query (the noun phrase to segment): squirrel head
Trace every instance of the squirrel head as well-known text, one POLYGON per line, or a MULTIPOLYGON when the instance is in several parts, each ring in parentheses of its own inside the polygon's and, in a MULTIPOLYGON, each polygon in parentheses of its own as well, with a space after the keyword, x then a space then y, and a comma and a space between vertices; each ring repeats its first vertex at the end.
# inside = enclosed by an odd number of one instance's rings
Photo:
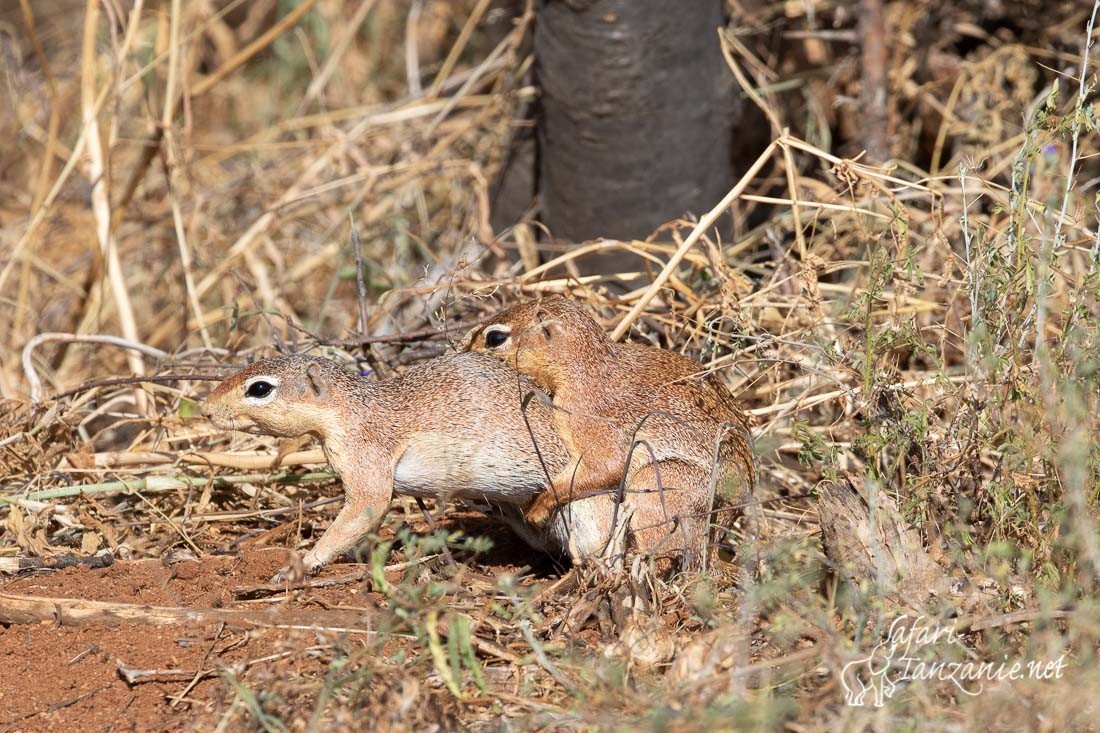
POLYGON ((358 378, 334 362, 305 355, 287 355, 262 360, 246 367, 228 377, 213 390, 204 403, 202 413, 217 427, 237 430, 253 434, 283 437, 295 437, 309 433, 323 438, 329 433, 340 404, 342 386, 358 378))
POLYGON ((583 365, 598 365, 609 355, 611 342, 602 328, 582 306, 560 295, 552 295, 512 306, 501 311, 466 334, 459 347, 460 351, 484 352, 496 356, 521 373, 531 377, 544 389, 555 391, 564 376, 564 370, 579 363, 583 365))

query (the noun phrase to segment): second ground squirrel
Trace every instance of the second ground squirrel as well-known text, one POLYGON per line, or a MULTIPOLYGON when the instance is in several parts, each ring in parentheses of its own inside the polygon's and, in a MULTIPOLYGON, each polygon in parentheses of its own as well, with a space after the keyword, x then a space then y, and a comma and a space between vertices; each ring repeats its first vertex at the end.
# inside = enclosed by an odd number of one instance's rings
POLYGON ((676 520, 689 526, 684 541, 689 548, 700 544, 715 493, 720 505, 745 498, 753 486, 755 475, 747 418, 728 389, 711 375, 700 376, 702 365, 682 355, 647 345, 613 342, 583 307, 561 296, 552 296, 509 307, 467 333, 460 349, 495 354, 552 396, 558 429, 570 453, 571 464, 554 478, 552 489, 544 493, 527 509, 526 518, 536 526, 546 521, 561 504, 624 479, 636 505, 639 526, 666 525, 676 520), (664 472, 677 483, 665 483, 664 472))

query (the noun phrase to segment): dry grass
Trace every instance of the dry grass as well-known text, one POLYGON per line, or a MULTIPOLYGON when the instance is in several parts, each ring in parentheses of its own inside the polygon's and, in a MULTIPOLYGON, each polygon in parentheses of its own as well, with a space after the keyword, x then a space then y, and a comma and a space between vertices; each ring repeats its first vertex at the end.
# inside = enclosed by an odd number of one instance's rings
MULTIPOLYGON (((534 241, 533 222, 495 233, 488 222, 494 182, 518 113, 533 97, 524 45, 531 9, 513 17, 485 2, 418 2, 420 22, 410 26, 408 3, 300 3, 277 24, 270 4, 159 3, 123 17, 107 2, 92 25, 78 3, 34 3, 33 35, 19 13, 2 16, 4 80, 15 101, 0 124, 17 142, 0 154, 0 394, 13 401, 0 403, 0 558, 110 549, 146 558, 185 548, 199 556, 272 524, 260 511, 293 516, 302 502, 339 492, 319 460, 304 444, 268 479, 269 441, 221 434, 196 415, 205 382, 244 358, 278 347, 352 356, 382 374, 442 352, 466 324, 518 297, 558 290, 590 304, 614 334, 684 351, 724 377, 754 414, 763 508, 750 556, 755 578, 731 585, 692 576, 657 584, 641 568, 612 582, 587 577, 547 590, 522 580, 462 588, 443 566, 374 588, 389 598, 393 634, 409 641, 398 660, 384 634, 365 646, 336 641, 319 652, 331 664, 328 675, 227 677, 218 715, 251 727, 349 726, 367 715, 399 727, 509 726, 699 729, 787 725, 791 730, 942 727, 1059 729, 1095 724, 1097 679, 1100 465, 1100 235, 1095 206, 1098 142, 1091 73, 1079 71, 1090 7, 1048 4, 1043 22, 990 35, 966 6, 921 5, 946 30, 938 35, 905 2, 886 5, 894 165, 883 169, 845 157, 859 150, 859 77, 845 44, 789 3, 738 11, 723 38, 730 66, 765 117, 772 144, 713 213, 732 212, 733 234, 718 234, 707 216, 673 222, 644 242, 602 242, 545 254, 545 265, 527 267, 504 255, 534 241), (981 659, 1070 659, 1060 681, 997 683, 971 698, 946 681, 911 682, 881 709, 845 707, 837 673, 903 609, 870 581, 854 589, 836 580, 821 548, 814 488, 846 471, 895 498, 947 581, 925 610, 964 617, 964 645, 936 650, 981 659), (644 254, 643 286, 624 292, 619 276, 580 277, 586 254, 619 246, 644 254), (51 333, 119 336, 143 349, 31 338, 51 333), (359 295, 348 219, 359 229, 365 297, 359 295), (650 610, 648 625, 618 611, 625 598, 650 610), (147 381, 108 382, 130 374, 168 375, 147 381), (36 374, 46 398, 29 404, 36 374), (1024 624, 1005 613, 1035 609, 1024 624)), ((408 558, 438 552, 438 539, 404 536, 398 545, 408 558)))

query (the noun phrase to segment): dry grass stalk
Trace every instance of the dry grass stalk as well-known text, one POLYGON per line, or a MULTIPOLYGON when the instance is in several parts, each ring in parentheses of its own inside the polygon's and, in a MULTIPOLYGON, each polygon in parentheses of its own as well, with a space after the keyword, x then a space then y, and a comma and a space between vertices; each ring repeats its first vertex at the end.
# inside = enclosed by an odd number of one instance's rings
MULTIPOLYGON (((359 708, 385 721, 406 696, 423 724, 485 724, 499 713, 521 724, 642 725, 677 714, 685 721, 767 721, 808 729, 875 725, 842 706, 831 668, 903 604, 887 599, 880 615, 841 605, 824 572, 835 520, 805 496, 843 471, 872 477, 897 506, 897 536, 919 537, 938 568, 981 588, 972 605, 947 591, 938 600, 965 613, 968 653, 1092 647, 1097 635, 1086 614, 1095 577, 1096 382, 1087 367, 1095 340, 1097 227, 1089 204, 1098 142, 1090 127, 1084 55, 1057 50, 1079 44, 1088 9, 1066 6, 1028 41, 958 53, 948 35, 922 50, 905 45, 923 37, 899 3, 882 4, 891 42, 888 108, 903 161, 890 168, 863 164, 852 144, 860 82, 838 50, 850 41, 816 27, 808 6, 764 6, 722 38, 729 67, 772 131, 765 151, 724 200, 701 218, 672 222, 645 242, 591 242, 566 250, 540 244, 543 264, 532 263, 531 227, 498 234, 487 225, 494 178, 516 109, 531 99, 521 54, 532 8, 502 34, 487 27, 497 10, 472 0, 457 8, 446 45, 432 50, 406 9, 390 3, 301 3, 281 19, 223 8, 203 19, 176 1, 163 15, 131 13, 116 51, 96 39, 107 24, 87 17, 80 77, 49 80, 29 183, 8 197, 22 208, 15 218, 0 204, 0 291, 18 275, 18 296, 0 303, 8 329, 0 355, 0 381, 6 396, 35 396, 0 406, 1 553, 5 560, 110 550, 157 558, 183 547, 206 562, 250 543, 304 544, 338 504, 339 486, 312 472, 317 450, 212 431, 195 413, 204 388, 188 380, 147 387, 148 413, 132 409, 133 383, 110 380, 138 369, 199 377, 279 345, 349 359, 366 344, 376 367, 390 371, 433 355, 496 306, 538 293, 565 292, 587 304, 617 338, 642 339, 693 355, 737 390, 753 413, 763 482, 758 527, 734 526, 731 544, 751 535, 753 582, 687 578, 643 589, 627 567, 542 581, 451 545, 458 569, 439 562, 413 505, 397 507, 378 544, 412 564, 370 580, 379 618, 391 622, 408 664, 396 675, 382 646, 358 656, 327 642, 311 654, 357 663, 376 694, 359 708), (91 330, 120 333, 128 352, 72 344, 65 359, 46 334, 74 331, 84 317, 104 319, 91 330), (644 272, 580 277, 588 256, 614 248, 641 254, 644 272), (829 74, 804 73, 802 56, 776 53, 754 28, 776 28, 829 65, 829 74), (103 310, 79 283, 94 248, 105 255, 112 312, 103 310), (1074 70, 1076 100, 1033 98, 1053 80, 1036 62, 1074 70), (361 235, 361 266, 348 245, 348 211, 361 235), (621 612, 634 599, 648 610, 653 627, 621 612), (93 207, 71 174, 84 161, 93 207), (74 91, 88 122, 68 128, 74 91), (143 51, 157 24, 164 23, 164 48, 143 51), (164 154, 165 176, 147 175, 155 154, 164 154), (728 211, 735 227, 716 233, 712 223, 728 211), (517 265, 506 256, 520 246, 528 255, 517 265), (133 321, 119 319, 129 294, 133 321), (328 23, 332 47, 316 30, 328 23)), ((282 713, 336 721, 353 695, 318 703, 326 672, 264 676, 258 665, 224 688, 284 693, 282 713)), ((963 727, 993 713, 939 685, 891 700, 891 716, 963 727)), ((1028 704, 1059 720, 1072 715, 1019 690, 1002 708, 1028 704)), ((57 74, 68 66, 42 32, 33 52, 57 74)), ((217 713, 240 723, 247 708, 226 702, 217 713)), ((934 7, 953 29, 962 11, 934 7)))

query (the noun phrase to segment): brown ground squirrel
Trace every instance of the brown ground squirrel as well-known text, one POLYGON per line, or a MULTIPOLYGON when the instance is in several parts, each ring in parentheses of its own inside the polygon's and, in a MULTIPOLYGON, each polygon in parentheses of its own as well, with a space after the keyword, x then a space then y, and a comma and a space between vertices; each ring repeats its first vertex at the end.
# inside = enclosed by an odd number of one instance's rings
MULTIPOLYGON (((547 487, 547 471, 561 471, 568 457, 557 436, 549 407, 538 400, 529 401, 525 423, 517 393, 517 376, 497 360, 483 355, 455 355, 436 358, 385 381, 367 380, 331 361, 303 355, 268 358, 246 367, 224 380, 207 398, 202 411, 217 427, 288 438, 309 434, 320 439, 327 459, 344 483, 346 502, 334 521, 302 561, 306 572, 312 572, 351 548, 382 521, 394 493, 429 498, 466 497, 484 500, 503 509, 505 517, 515 516, 547 487)), ((524 539, 538 541, 534 533, 527 532, 524 539)))
MULTIPOLYGON (((700 376, 702 365, 679 354, 647 345, 613 342, 584 308, 562 296, 552 296, 511 306, 468 332, 459 349, 497 355, 553 397, 559 431, 569 451, 571 463, 525 513, 535 527, 548 520, 560 504, 626 477, 631 491, 650 489, 636 499, 639 521, 652 524, 670 516, 685 519, 699 512, 704 516, 711 510, 713 485, 721 500, 742 499, 751 491, 755 477, 747 418, 728 389, 713 375, 700 376), (687 491, 653 492, 649 485, 666 464, 679 481, 693 482, 687 491), (656 460, 657 468, 640 469, 656 460)), ((700 539, 688 537, 689 547, 700 539)))
MULTIPOLYGON (((302 355, 280 356, 249 365, 224 380, 207 398, 202 411, 217 427, 286 438, 309 434, 321 439, 326 456, 345 484, 345 505, 303 562, 304 570, 312 572, 353 547, 382 521, 394 494, 435 498, 462 497, 488 501, 522 538, 537 548, 570 555, 575 562, 603 553, 621 509, 609 490, 556 509, 549 521, 535 530, 525 522, 522 511, 550 486, 548 477, 563 472, 570 457, 556 432, 553 409, 541 399, 528 399, 525 411, 521 406, 535 386, 490 354, 454 354, 429 360, 385 381, 369 381, 328 360, 302 355)), ((663 550, 662 535, 651 532, 642 538, 650 544, 629 549, 663 550)), ((669 466, 668 480, 681 481, 677 467, 669 466)), ((275 579, 290 577, 286 568, 275 579)))

